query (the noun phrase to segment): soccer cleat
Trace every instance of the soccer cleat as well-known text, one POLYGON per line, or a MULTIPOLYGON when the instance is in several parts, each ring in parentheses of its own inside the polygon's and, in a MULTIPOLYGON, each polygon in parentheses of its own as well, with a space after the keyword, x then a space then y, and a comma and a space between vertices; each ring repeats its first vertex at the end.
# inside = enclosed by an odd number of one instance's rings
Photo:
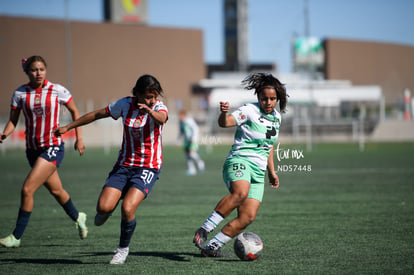
POLYGON ((94 222, 95 226, 99 226, 103 225, 106 221, 111 215, 111 213, 107 213, 101 214, 97 213, 95 216, 94 222))
POLYGON ((204 172, 205 168, 205 163, 202 161, 200 161, 198 165, 199 170, 200 172, 204 172))
POLYGON ((204 228, 200 227, 195 233, 195 235, 193 239, 193 244, 194 242, 195 246, 202 250, 204 249, 206 240, 207 240, 208 233, 204 228))
POLYGON ((85 239, 86 238, 88 233, 88 229, 86 225, 86 222, 87 216, 85 213, 81 212, 79 212, 78 218, 76 222, 76 226, 78 229, 80 238, 83 239, 85 239))
POLYGON ((0 244, 5 247, 10 247, 8 248, 16 247, 16 248, 20 246, 20 239, 16 239, 14 235, 12 234, 10 234, 10 235, 4 238, 0 239, 0 244))
POLYGON ((197 174, 197 171, 193 170, 187 170, 186 173, 187 176, 193 176, 197 174))
POLYGON ((218 257, 216 258, 225 257, 230 257, 230 255, 223 252, 219 249, 214 249, 214 248, 210 246, 206 246, 205 248, 201 250, 201 255, 205 257, 218 257))
POLYGON ((127 257, 129 253, 129 247, 122 248, 118 247, 115 251, 115 254, 110 262, 110 264, 124 264, 126 261, 127 257))

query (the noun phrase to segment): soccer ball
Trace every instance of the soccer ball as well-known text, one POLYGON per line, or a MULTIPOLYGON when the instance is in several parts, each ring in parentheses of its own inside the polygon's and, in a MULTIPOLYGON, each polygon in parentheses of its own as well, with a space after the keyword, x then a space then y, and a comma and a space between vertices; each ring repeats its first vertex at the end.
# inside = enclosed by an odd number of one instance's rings
POLYGON ((246 261, 252 261, 257 259, 261 254, 263 249, 263 245, 262 241, 258 235, 254 233, 250 232, 241 232, 236 238, 234 242, 234 251, 235 253, 241 260, 246 261))

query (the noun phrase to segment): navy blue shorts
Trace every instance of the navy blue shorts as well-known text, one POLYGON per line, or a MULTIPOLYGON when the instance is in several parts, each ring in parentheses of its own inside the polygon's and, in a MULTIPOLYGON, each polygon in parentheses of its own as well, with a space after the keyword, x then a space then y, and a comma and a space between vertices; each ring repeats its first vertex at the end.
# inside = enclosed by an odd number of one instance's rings
POLYGON ((158 178, 160 171, 156 169, 137 167, 125 167, 116 165, 113 169, 109 174, 103 187, 112 187, 117 189, 122 192, 122 198, 124 197, 128 190, 132 187, 136 188, 145 194, 145 198, 150 193, 155 183, 158 178))
POLYGON ((53 163, 58 167, 59 167, 64 157, 64 143, 63 143, 59 146, 55 146, 44 148, 38 150, 26 149, 26 156, 29 163, 31 167, 33 167, 38 157, 39 158, 40 157, 48 161, 53 163))

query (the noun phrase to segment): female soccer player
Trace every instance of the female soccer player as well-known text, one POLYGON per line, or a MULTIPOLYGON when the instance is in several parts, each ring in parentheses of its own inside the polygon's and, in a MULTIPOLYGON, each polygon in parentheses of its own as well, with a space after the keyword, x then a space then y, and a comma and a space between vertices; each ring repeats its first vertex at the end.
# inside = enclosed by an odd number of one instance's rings
MULTIPOLYGON (((9 120, 0 136, 0 144, 15 130, 21 111, 23 111, 26 123, 26 155, 29 163, 32 168, 24 182, 21 192, 21 199, 16 226, 12 234, 0 240, 0 244, 6 247, 19 247, 25 229, 28 224, 34 203, 34 194, 40 186, 44 185, 55 198, 72 220, 76 222, 81 240, 86 238, 88 231, 86 225, 86 214, 78 211, 74 205, 68 193, 64 190, 60 179, 57 170, 64 156, 64 144, 61 137, 55 137, 54 130, 59 126, 60 109, 61 105, 65 106, 71 114, 73 121, 80 116, 71 94, 65 87, 51 82, 46 79, 46 61, 40 56, 31 56, 26 60, 22 60, 23 69, 29 79, 29 83, 20 86, 14 91, 11 101, 11 108, 9 120)), ((75 129, 76 133, 75 149, 82 155, 84 151, 84 146, 80 129, 75 129)))
POLYGON ((208 257, 222 257, 226 255, 219 249, 241 232, 254 221, 262 200, 264 191, 265 174, 267 168, 270 186, 276 189, 279 185, 279 180, 274 168, 273 155, 273 146, 277 140, 282 115, 276 110, 276 103, 279 102, 280 111, 284 113, 287 102, 287 95, 284 85, 276 78, 270 74, 258 73, 247 76, 242 82, 248 90, 254 89, 258 102, 244 105, 229 115, 229 102, 220 102, 220 115, 218 121, 219 127, 228 127, 237 126, 232 147, 223 166, 223 178, 231 194, 222 198, 210 215, 196 232, 193 241, 201 251, 202 255, 208 257), (207 236, 236 208, 238 216, 230 221, 207 243, 207 236))
POLYGON ((200 172, 204 171, 205 167, 205 163, 201 158, 198 153, 198 147, 199 149, 198 143, 199 127, 195 121, 185 110, 181 110, 179 114, 179 137, 183 137, 184 141, 183 142, 183 146, 186 158, 187 165, 187 169, 186 173, 191 176, 197 174, 197 171, 200 172))
POLYGON ((156 78, 150 75, 143 75, 137 81, 132 91, 133 96, 122 98, 110 104, 105 108, 92 111, 73 122, 56 130, 56 135, 61 135, 73 128, 90 123, 96 120, 109 117, 116 119, 122 117, 124 127, 122 147, 117 161, 108 176, 99 197, 97 205, 97 213, 95 217, 95 225, 100 226, 107 220, 116 207, 119 201, 123 199, 121 208, 122 218, 119 244, 112 259, 109 264, 124 264, 129 253, 129 245, 136 226, 135 212, 142 201, 147 197, 158 178, 163 159, 162 150, 162 141, 161 136, 164 124, 168 118, 168 109, 158 98, 163 92, 160 84, 156 78))

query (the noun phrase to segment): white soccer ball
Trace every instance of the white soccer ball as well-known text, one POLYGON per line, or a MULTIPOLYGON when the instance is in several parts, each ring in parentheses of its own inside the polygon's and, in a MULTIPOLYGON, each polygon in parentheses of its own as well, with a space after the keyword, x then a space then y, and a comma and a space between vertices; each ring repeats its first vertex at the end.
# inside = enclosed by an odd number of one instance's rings
POLYGON ((257 259, 262 253, 263 247, 263 243, 259 236, 257 234, 250 232, 241 232, 236 238, 234 242, 234 251, 237 256, 242 260, 247 261, 252 261, 257 259))

